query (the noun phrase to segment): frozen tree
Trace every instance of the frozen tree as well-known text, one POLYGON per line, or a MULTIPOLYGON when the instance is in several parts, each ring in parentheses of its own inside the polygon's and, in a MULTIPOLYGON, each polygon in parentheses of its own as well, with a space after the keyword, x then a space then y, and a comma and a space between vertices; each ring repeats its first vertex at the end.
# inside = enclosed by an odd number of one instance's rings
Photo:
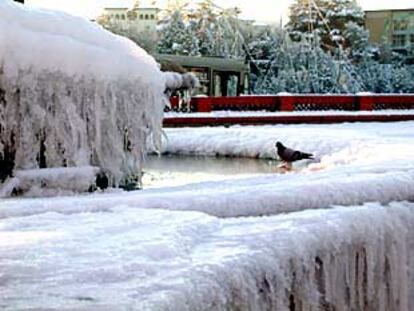
POLYGON ((158 53, 186 55, 198 55, 231 58, 241 58, 245 56, 248 43, 246 39, 251 34, 253 26, 251 21, 244 21, 239 18, 241 11, 237 8, 222 8, 216 5, 213 0, 205 0, 198 3, 191 7, 185 2, 179 0, 169 2, 166 12, 159 25, 158 30, 160 41, 158 47, 158 53))
POLYGON ((189 23, 188 27, 191 34, 198 39, 199 47, 199 53, 204 56, 214 56, 230 58, 233 57, 240 57, 244 56, 245 43, 243 33, 249 26, 249 22, 244 22, 239 19, 240 10, 237 8, 224 9, 218 6, 211 0, 204 0, 197 5, 196 9, 189 14, 189 23))
POLYGON ((328 30, 326 27, 326 13, 328 9, 328 0, 296 0, 289 8, 289 21, 286 28, 292 40, 299 41, 304 37, 308 37, 315 33, 322 37, 326 37, 328 34, 328 30))
POLYGON ((254 33, 251 39, 248 43, 246 56, 250 63, 250 89, 260 93, 260 90, 266 92, 267 87, 259 83, 264 83, 268 78, 268 74, 277 51, 280 47, 283 41, 283 33, 274 28, 268 26, 254 33))
POLYGON ((362 28, 364 21, 364 13, 354 0, 297 0, 290 8, 290 20, 287 26, 290 35, 293 40, 298 41, 303 37, 312 37, 315 35, 319 36, 321 44, 325 50, 334 50, 339 46, 345 49, 353 45, 350 40, 359 41, 364 39, 366 35, 362 28), (355 26, 360 26, 359 30, 355 26), (352 31, 352 36, 349 35, 352 31))
POLYGON ((362 25, 364 25, 364 13, 361 8, 357 4, 355 0, 329 0, 326 13, 327 24, 330 29, 330 35, 328 43, 334 46, 335 42, 345 48, 352 46, 352 42, 348 39, 352 39, 354 43, 361 40, 367 39, 366 32, 363 31, 362 25), (344 35, 346 31, 352 31, 352 37, 344 35), (359 29, 355 28, 360 25, 359 29))
POLYGON ((220 11, 217 21, 216 32, 216 39, 218 43, 219 41, 217 54, 228 58, 231 57, 235 57, 239 58, 245 55, 244 46, 245 42, 243 32, 245 29, 249 27, 249 23, 241 21, 238 16, 242 12, 237 8, 231 8, 227 9, 224 9, 220 11))
POLYGON ((149 53, 153 53, 156 51, 158 38, 156 32, 147 29, 139 31, 135 27, 131 25, 121 24, 115 21, 111 21, 107 16, 103 15, 97 18, 97 22, 106 29, 110 31, 115 34, 120 35, 127 38, 131 40, 141 47, 149 53))
POLYGON ((192 22, 189 28, 192 34, 193 34, 198 38, 199 44, 199 51, 201 55, 207 56, 218 56, 216 52, 218 43, 215 39, 215 35, 218 15, 217 10, 212 0, 205 0, 198 4, 197 10, 196 8, 190 16, 192 22))
POLYGON ((198 38, 191 34, 190 28, 184 21, 184 17, 181 10, 175 10, 169 17, 164 19, 158 29, 159 35, 158 52, 165 54, 192 55, 199 55, 199 47, 198 38))
POLYGON ((280 92, 303 93, 352 93, 364 90, 364 85, 358 71, 358 67, 349 59, 347 54, 342 49, 338 49, 335 53, 328 52, 323 49, 316 36, 310 40, 303 38, 300 42, 291 41, 288 33, 277 32, 263 41, 254 42, 250 45, 255 48, 251 50, 252 56, 256 58, 253 62, 254 73, 253 90, 254 93, 276 93, 280 92))
POLYGON ((344 50, 338 49, 333 53, 325 51, 315 39, 309 40, 303 39, 299 42, 291 41, 290 36, 281 33, 263 37, 263 41, 259 40, 251 43, 251 55, 255 58, 252 63, 252 92, 260 94, 274 94, 280 92, 303 93, 353 93, 367 91, 377 93, 407 93, 414 92, 414 66, 406 65, 402 61, 386 64, 382 63, 374 59, 370 53, 364 51, 356 61, 344 50))
POLYGON ((278 47, 273 52, 274 54, 267 64, 263 64, 266 69, 258 79, 254 92, 263 93, 276 93, 280 92, 303 93, 313 93, 338 92, 342 91, 338 83, 340 66, 330 54, 324 52, 318 44, 311 44, 307 41, 293 42, 286 36, 278 47))
POLYGON ((366 57, 357 64, 358 74, 365 79, 363 79, 364 90, 376 93, 414 93, 414 65, 407 65, 403 63, 391 63, 387 64, 378 62, 370 57, 366 57))
POLYGON ((343 33, 344 40, 347 42, 349 48, 349 52, 352 59, 360 59, 364 53, 373 54, 373 48, 370 44, 368 40, 369 36, 369 31, 362 26, 352 21, 350 21, 345 24, 345 27, 343 33))

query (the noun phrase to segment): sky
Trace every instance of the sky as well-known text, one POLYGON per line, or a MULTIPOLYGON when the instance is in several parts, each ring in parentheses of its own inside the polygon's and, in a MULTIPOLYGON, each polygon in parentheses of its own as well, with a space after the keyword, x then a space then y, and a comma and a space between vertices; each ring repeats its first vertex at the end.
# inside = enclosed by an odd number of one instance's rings
MULTIPOLYGON (((273 22, 279 23, 281 18, 285 21, 287 18, 288 7, 295 1, 291 0, 216 0, 217 4, 224 7, 232 7, 236 6, 242 9, 242 18, 252 19, 260 21, 273 22)), ((56 0, 26 0, 26 5, 62 10, 77 15, 83 16, 89 18, 95 18, 104 7, 111 6, 121 6, 131 4, 133 0, 56 0)), ((358 2, 364 10, 414 8, 413 0, 400 0, 391 2, 388 0, 358 0, 358 2)), ((160 7, 167 2, 167 0, 159 0, 160 7)))

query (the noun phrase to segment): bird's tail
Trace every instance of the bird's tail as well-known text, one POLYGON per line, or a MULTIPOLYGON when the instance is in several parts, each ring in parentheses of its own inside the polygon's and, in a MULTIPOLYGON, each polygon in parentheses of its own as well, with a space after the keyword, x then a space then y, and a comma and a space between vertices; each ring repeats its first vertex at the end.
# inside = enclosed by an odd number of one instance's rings
POLYGON ((307 153, 302 153, 302 158, 305 159, 313 159, 311 160, 315 159, 313 154, 307 153))

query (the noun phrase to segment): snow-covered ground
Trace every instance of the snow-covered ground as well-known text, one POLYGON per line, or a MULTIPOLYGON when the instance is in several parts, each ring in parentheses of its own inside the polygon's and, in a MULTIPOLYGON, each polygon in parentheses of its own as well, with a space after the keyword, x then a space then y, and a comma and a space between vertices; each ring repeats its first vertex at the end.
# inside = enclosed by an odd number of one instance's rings
POLYGON ((414 204, 407 202, 414 200, 414 122, 393 123, 361 123, 326 125, 300 125, 166 129, 168 140, 164 142, 163 152, 174 154, 269 158, 275 158, 275 142, 280 141, 290 147, 314 153, 318 160, 296 164, 291 172, 166 187, 135 192, 112 191, 68 197, 3 199, 0 204, 0 306, 6 310, 25 309, 111 310, 116 309, 157 310, 264 310, 265 306, 272 310, 286 310, 293 301, 305 309, 308 305, 335 305, 338 310, 361 309, 366 303, 374 310, 408 310, 413 301, 413 252, 414 204))

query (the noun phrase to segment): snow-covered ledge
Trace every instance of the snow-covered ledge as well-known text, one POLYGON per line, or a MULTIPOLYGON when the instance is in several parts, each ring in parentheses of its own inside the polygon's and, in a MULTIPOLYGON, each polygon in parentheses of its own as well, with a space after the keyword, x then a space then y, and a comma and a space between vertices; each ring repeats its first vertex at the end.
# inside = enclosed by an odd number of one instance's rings
MULTIPOLYGON (((7 309, 58 309, 63 306, 72 310, 122 310, 163 311, 262 310, 384 310, 409 311, 414 302, 413 279, 414 257, 413 248, 414 222, 414 204, 401 202, 385 206, 375 203, 351 207, 306 211, 268 217, 245 217, 221 219, 201 213, 129 208, 124 204, 108 203, 109 212, 86 213, 84 204, 77 204, 77 212, 67 215, 60 213, 41 213, 26 217, 17 216, 2 220, 0 247, 1 254, 0 277, 2 284, 2 305, 7 309)), ((43 199, 54 209, 51 199, 43 199)), ((22 204, 30 205, 30 199, 22 204)))
POLYGON ((33 169, 42 166, 52 167, 93 165, 101 167, 111 175, 115 184, 131 174, 139 172, 147 140, 151 135, 155 138, 155 145, 159 145, 163 110, 165 103, 166 76, 160 70, 155 60, 130 40, 112 34, 98 25, 81 18, 54 11, 32 9, 9 0, 2 0, 0 6, 0 157, 6 154, 14 163, 14 169, 33 169))

